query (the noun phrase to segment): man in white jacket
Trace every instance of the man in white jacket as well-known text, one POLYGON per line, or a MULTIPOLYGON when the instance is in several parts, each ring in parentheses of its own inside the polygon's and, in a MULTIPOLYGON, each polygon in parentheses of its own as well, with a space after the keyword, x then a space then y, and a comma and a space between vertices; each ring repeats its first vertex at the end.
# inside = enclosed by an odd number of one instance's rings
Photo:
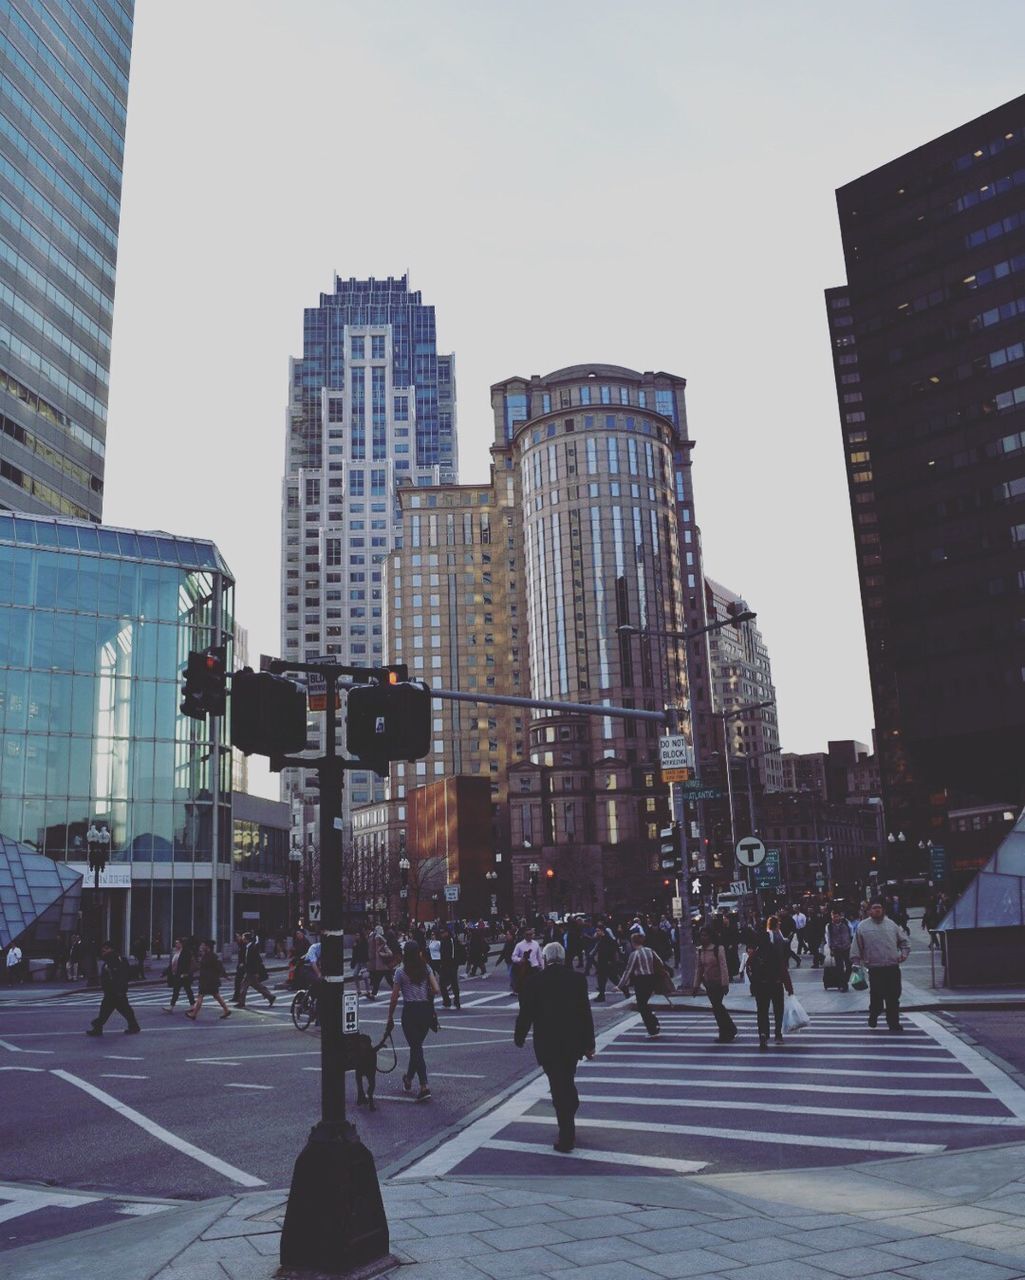
POLYGON ((910 940, 904 930, 891 919, 886 918, 882 902, 876 901, 871 904, 869 917, 862 922, 854 937, 853 949, 859 960, 868 967, 870 988, 869 1027, 876 1028, 880 1013, 885 1009, 887 1025, 890 1032, 903 1032, 899 1017, 899 1002, 901 991, 900 965, 910 954, 910 940))

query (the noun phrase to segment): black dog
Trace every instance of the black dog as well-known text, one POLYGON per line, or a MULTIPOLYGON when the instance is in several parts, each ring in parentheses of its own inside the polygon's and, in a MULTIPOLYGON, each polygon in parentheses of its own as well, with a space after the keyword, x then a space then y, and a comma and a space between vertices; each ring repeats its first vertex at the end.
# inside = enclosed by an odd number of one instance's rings
POLYGON ((381 1046, 374 1046, 369 1036, 362 1033, 342 1035, 343 1053, 343 1071, 352 1071, 355 1076, 357 1088, 356 1106, 367 1106, 370 1111, 375 1111, 374 1095, 376 1084, 378 1050, 381 1046))

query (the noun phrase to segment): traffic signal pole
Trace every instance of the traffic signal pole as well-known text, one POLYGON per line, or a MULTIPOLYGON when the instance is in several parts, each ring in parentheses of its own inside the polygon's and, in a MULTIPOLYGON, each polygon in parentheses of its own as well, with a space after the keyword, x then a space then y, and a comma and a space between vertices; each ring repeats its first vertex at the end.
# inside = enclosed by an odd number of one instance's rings
POLYGON ((279 670, 303 671, 319 675, 326 681, 325 753, 321 758, 273 757, 271 769, 286 767, 316 768, 320 791, 321 927, 323 984, 319 1001, 321 1032, 321 1114, 295 1164, 281 1237, 280 1258, 283 1268, 343 1274, 389 1256, 389 1233, 374 1158, 346 1117, 345 1080, 345 1047, 342 1031, 344 976, 341 815, 345 769, 367 769, 362 761, 344 759, 337 754, 336 703, 339 676, 353 674, 353 669, 333 664, 301 664, 281 662, 279 670))

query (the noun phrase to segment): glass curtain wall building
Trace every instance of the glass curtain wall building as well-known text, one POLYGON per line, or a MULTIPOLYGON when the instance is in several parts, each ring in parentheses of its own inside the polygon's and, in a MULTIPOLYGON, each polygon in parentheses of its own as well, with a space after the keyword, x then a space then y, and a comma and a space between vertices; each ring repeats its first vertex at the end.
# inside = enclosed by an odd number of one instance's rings
POLYGON ((181 670, 190 649, 203 649, 220 636, 231 648, 234 582, 216 547, 209 542, 49 518, 0 515, 0 834, 86 873, 88 828, 109 830, 111 864, 104 879, 109 931, 122 943, 140 936, 163 944, 181 932, 225 938, 230 918, 231 820, 231 759, 220 721, 194 721, 179 713, 181 670))
POLYGON ((0 12, 0 508, 59 514, 98 522, 101 518, 112 318, 134 0, 6 0, 0 12))
MULTIPOLYGON (((281 657, 310 661, 326 655, 344 664, 373 665, 383 662, 382 605, 384 561, 400 540, 401 518, 396 492, 403 485, 421 486, 455 482, 457 474, 454 357, 437 353, 435 310, 402 278, 335 280, 334 292, 321 295, 319 305, 305 310, 303 356, 291 362, 282 519, 281 657)), ((383 799, 383 783, 368 772, 347 774, 344 808, 383 799)), ((295 770, 283 774, 282 799, 307 802, 304 825, 311 826, 316 793, 295 770)), ((311 719, 310 741, 320 746, 320 714, 311 719)))

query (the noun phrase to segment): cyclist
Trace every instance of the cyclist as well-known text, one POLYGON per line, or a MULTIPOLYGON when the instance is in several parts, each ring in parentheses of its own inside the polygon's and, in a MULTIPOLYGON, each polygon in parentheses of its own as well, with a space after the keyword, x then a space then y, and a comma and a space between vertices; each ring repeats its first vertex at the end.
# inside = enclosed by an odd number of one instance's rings
MULTIPOLYGON (((310 945, 302 961, 304 968, 303 973, 304 983, 315 1003, 319 996, 322 983, 322 974, 320 966, 321 943, 318 939, 310 945)), ((314 1014, 314 1024, 319 1026, 319 1011, 314 1014)))

